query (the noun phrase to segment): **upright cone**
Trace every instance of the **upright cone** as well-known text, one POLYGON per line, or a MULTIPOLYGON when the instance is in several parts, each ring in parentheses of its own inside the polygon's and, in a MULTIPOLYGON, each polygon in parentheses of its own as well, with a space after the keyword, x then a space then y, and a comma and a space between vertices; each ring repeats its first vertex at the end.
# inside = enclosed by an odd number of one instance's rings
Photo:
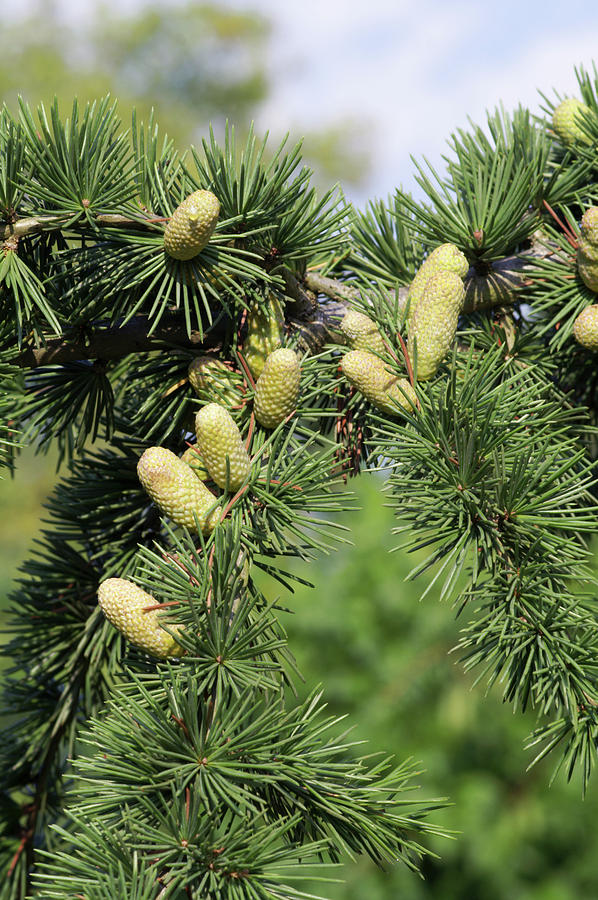
POLYGON ((558 136, 565 144, 570 145, 577 143, 582 143, 589 144, 591 141, 582 128, 580 124, 580 114, 591 114, 590 108, 577 98, 567 98, 558 105, 553 112, 552 121, 552 125, 554 130, 558 136))
POLYGON ((456 272, 441 271, 431 277, 417 306, 410 327, 408 342, 408 353, 413 362, 417 347, 417 380, 427 380, 433 376, 452 345, 455 338, 459 315, 461 311, 464 297, 464 289, 462 280, 456 272))
POLYGON ((210 533, 218 522, 220 511, 219 507, 209 513, 215 502, 215 497, 186 463, 167 448, 159 447, 150 447, 142 455, 137 466, 137 472, 141 484, 163 513, 176 524, 186 527, 190 532, 197 532, 199 528, 204 535, 210 533))
POLYGON ((212 192, 205 190, 198 190, 187 197, 175 210, 166 226, 164 233, 164 249, 172 257, 178 260, 188 260, 197 255, 207 244, 217 224, 220 211, 220 204, 217 198, 212 192))
POLYGON ((217 402, 229 408, 236 406, 241 402, 241 394, 235 383, 232 372, 224 362, 214 357, 206 356, 200 356, 192 360, 188 369, 188 378, 197 396, 204 402, 217 402))
POLYGON ((291 349, 280 348, 272 352, 267 358, 262 372, 257 381, 254 402, 254 411, 257 421, 265 428, 272 429, 278 426, 296 407, 299 394, 301 371, 301 365, 297 354, 291 349))
MULTIPOLYGON (((100 584, 98 590, 98 602, 106 617, 128 640, 148 653, 159 658, 176 657, 183 655, 184 650, 171 635, 160 624, 157 610, 144 611, 147 607, 156 606, 156 599, 132 582, 122 578, 109 578, 100 584)), ((173 627, 173 631, 180 630, 173 627)))
POLYGON ((267 356, 281 346, 284 330, 284 306, 274 293, 270 292, 264 304, 260 305, 256 304, 249 310, 247 325, 248 330, 243 349, 243 356, 254 379, 259 377, 264 367, 267 356))
POLYGON ((375 355, 363 350, 354 350, 347 353, 341 360, 341 368, 345 376, 353 386, 363 394, 370 403, 380 410, 394 416, 400 414, 397 405, 408 411, 417 408, 417 396, 408 380, 403 378, 399 379, 391 374, 381 360, 375 355))
POLYGON ((445 243, 435 248, 421 265, 410 286, 407 299, 409 307, 407 319, 407 327, 409 328, 418 304, 431 277, 441 271, 454 272, 461 278, 465 277, 469 269, 469 264, 464 254, 453 243, 445 243))
POLYGON ((366 315, 358 310, 348 309, 339 326, 341 331, 346 338, 352 349, 363 350, 377 354, 385 354, 386 348, 383 337, 376 323, 366 315))
POLYGON ((585 212, 581 221, 581 234, 576 255, 577 268, 580 276, 585 285, 593 292, 598 292, 598 207, 590 207, 585 212))
POLYGON ((238 428, 228 411, 223 407, 215 403, 205 405, 197 414, 195 422, 197 439, 197 447, 213 481, 223 489, 227 486, 227 477, 229 490, 236 491, 249 475, 251 463, 238 428))

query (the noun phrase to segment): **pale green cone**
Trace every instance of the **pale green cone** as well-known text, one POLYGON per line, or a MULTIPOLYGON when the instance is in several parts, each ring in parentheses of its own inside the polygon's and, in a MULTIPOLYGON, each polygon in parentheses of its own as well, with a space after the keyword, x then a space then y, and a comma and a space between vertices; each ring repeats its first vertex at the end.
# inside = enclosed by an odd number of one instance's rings
POLYGON ((207 244, 217 224, 220 211, 220 204, 217 198, 212 192, 205 190, 198 190, 187 197, 175 210, 166 226, 164 233, 164 249, 172 257, 179 260, 188 260, 197 255, 207 244))
POLYGON ((213 481, 222 488, 227 487, 227 467, 228 469, 228 489, 235 492, 246 479, 250 471, 251 463, 240 432, 229 412, 217 403, 209 403, 197 413, 195 423, 198 449, 213 481))
POLYGON ((469 264, 464 254, 453 243, 445 243, 435 248, 425 260, 416 274, 410 286, 407 299, 409 308, 406 322, 408 329, 418 303, 423 295, 427 283, 431 276, 441 271, 454 272, 463 279, 469 270, 469 264))
POLYGON ((598 350, 598 305, 590 305, 581 312, 576 319, 573 326, 573 334, 576 340, 584 347, 591 350, 598 350))
POLYGON ((581 128, 579 122, 579 113, 591 113, 590 108, 580 100, 576 98, 567 98, 558 105, 553 112, 552 121, 552 125, 554 130, 558 136, 565 144, 570 145, 576 143, 583 143, 587 144, 592 143, 590 139, 581 128))
POLYGON ((209 509, 214 506, 215 497, 185 462, 177 457, 172 451, 162 447, 150 447, 142 455, 137 466, 138 477, 143 487, 162 512, 178 525, 185 526, 190 532, 197 532, 198 526, 204 535, 211 532, 219 520, 220 511, 219 507, 208 514, 209 509))
POLYGON ((188 378, 197 396, 204 402, 217 402, 229 408, 240 405, 242 398, 241 393, 236 384, 232 373, 228 366, 222 361, 214 357, 202 356, 192 360, 188 369, 188 378))
POLYGON ((359 349, 378 354, 383 354, 387 351, 384 340, 376 323, 366 315, 357 310, 349 309, 341 321, 339 327, 352 349, 359 349))
POLYGON ((278 426, 296 407, 299 393, 301 370, 301 364, 297 355, 293 350, 281 348, 274 351, 267 357, 263 370, 257 381, 254 402, 254 412, 256 420, 265 428, 272 429, 278 426))
POLYGON ((258 378, 264 367, 266 359, 270 353, 281 346, 284 330, 284 306, 276 295, 270 292, 266 302, 261 308, 256 304, 249 310, 247 322, 248 331, 243 347, 242 354, 254 379, 258 378))
POLYGON ((209 473, 196 446, 189 446, 180 458, 180 459, 192 469, 195 474, 202 482, 210 478, 209 473))
POLYGON ((454 342, 458 321, 464 298, 464 288, 462 280, 456 272, 441 271, 431 277, 417 306, 411 324, 408 341, 408 350, 410 358, 413 362, 417 346, 417 380, 427 380, 433 376, 454 342))
POLYGON ((591 291, 598 292, 598 207, 590 207, 585 212, 581 221, 581 235, 578 246, 576 257, 578 272, 583 282, 591 291))
POLYGON ((368 401, 378 409, 391 415, 398 415, 397 404, 407 411, 417 407, 417 397, 409 381, 403 378, 399 379, 390 373, 382 361, 374 354, 361 350, 351 350, 341 359, 341 370, 352 385, 365 396, 368 401))
MULTIPOLYGON (((158 610, 143 611, 145 608, 157 605, 153 596, 147 593, 133 583, 123 578, 109 578, 100 584, 98 590, 98 602, 108 620, 132 643, 152 655, 161 658, 182 656, 185 651, 176 641, 160 624, 158 610)), ((179 627, 173 627, 172 631, 179 631, 179 627)))

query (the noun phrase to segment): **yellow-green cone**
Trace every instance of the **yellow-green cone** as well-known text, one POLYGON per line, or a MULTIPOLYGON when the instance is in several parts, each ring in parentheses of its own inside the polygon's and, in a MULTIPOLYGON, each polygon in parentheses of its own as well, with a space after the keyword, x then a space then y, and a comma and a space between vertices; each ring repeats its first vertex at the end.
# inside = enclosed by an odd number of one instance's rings
POLYGON ((220 211, 220 204, 217 198, 212 192, 205 190, 198 190, 191 194, 176 208, 165 229, 164 236, 164 249, 172 257, 178 260, 188 260, 197 255, 207 244, 216 226, 220 211))
POLYGON ((272 429, 281 423, 296 408, 299 392, 301 369, 300 361, 294 350, 281 348, 272 352, 267 358, 262 372, 257 381, 254 402, 254 411, 257 421, 265 428, 272 429))
POLYGON ((202 482, 210 478, 209 473, 196 446, 191 446, 180 456, 181 461, 188 465, 202 482))
POLYGON ((351 350, 341 359, 341 368, 345 376, 353 386, 363 394, 370 403, 380 410, 391 415, 398 415, 397 405, 406 410, 416 409, 417 397, 409 381, 403 378, 399 379, 391 374, 381 360, 373 354, 362 350, 351 350))
POLYGON ((156 600, 132 582, 121 578, 109 578, 100 584, 98 590, 98 602, 108 620, 132 643, 154 656, 161 658, 181 656, 185 651, 160 624, 158 610, 143 611, 146 607, 156 606, 156 600))
POLYGON ((590 305, 581 312, 576 319, 573 326, 573 334, 576 340, 584 347, 591 350, 598 350, 598 305, 590 305))
POLYGON ((204 402, 217 402, 229 408, 238 405, 242 400, 241 394, 236 385, 231 371, 224 362, 214 357, 202 356, 192 360, 188 369, 188 378, 197 396, 204 402))
POLYGON ((446 243, 435 248, 426 259, 416 274, 410 286, 407 299, 409 306, 406 326, 410 326, 416 307, 423 294, 428 281, 431 276, 441 271, 454 272, 463 279, 469 270, 469 264, 464 254, 454 244, 446 243))
POLYGON ((349 309, 338 326, 352 348, 379 354, 384 354, 386 350, 383 338, 376 323, 366 315, 357 310, 349 309))
POLYGON ((198 449, 213 481, 222 488, 227 487, 227 469, 228 471, 228 490, 236 491, 246 479, 250 471, 251 463, 238 428, 228 411, 217 403, 209 403, 197 413, 195 423, 198 449))
POLYGON ((585 212, 581 221, 581 235, 576 256, 577 266, 579 274, 584 283, 591 291, 598 292, 598 207, 590 207, 585 212))
POLYGON ((408 341, 408 350, 411 361, 415 356, 415 347, 417 347, 417 380, 427 380, 433 376, 452 345, 455 337, 458 321, 464 298, 464 288, 462 280, 456 272, 441 271, 431 277, 417 306, 411 324, 408 341))
POLYGON ((579 113, 587 114, 591 112, 590 108, 580 100, 576 98, 568 98, 561 102, 554 110, 552 120, 552 125, 554 130, 558 136, 565 144, 570 145, 576 143, 591 143, 590 139, 581 128, 579 123, 580 121, 579 113))
POLYGON ((207 515, 215 501, 215 497, 185 462, 177 457, 172 451, 162 447, 150 447, 142 455, 137 466, 138 477, 143 487, 162 512, 176 524, 187 527, 191 532, 197 532, 198 526, 204 534, 210 533, 218 522, 221 509, 217 508, 207 515))
POLYGON ((242 354, 255 380, 258 378, 264 367, 266 359, 270 353, 281 346, 284 330, 284 306, 275 294, 270 293, 265 304, 261 307, 256 304, 249 310, 247 322, 248 333, 244 343, 242 354))

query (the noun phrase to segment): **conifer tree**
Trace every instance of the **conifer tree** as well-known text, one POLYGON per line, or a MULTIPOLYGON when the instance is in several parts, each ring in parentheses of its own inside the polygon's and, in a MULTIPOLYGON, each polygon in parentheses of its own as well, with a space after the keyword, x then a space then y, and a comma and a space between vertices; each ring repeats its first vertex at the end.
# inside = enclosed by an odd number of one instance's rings
POLYGON ((398 862, 417 869, 441 801, 410 798, 418 771, 380 748, 358 748, 346 728, 325 713, 325 684, 301 704, 293 696, 297 673, 284 631, 285 605, 292 606, 292 559, 309 560, 346 539, 332 513, 352 507, 350 476, 381 469, 406 547, 430 549, 414 575, 431 568, 440 598, 451 598, 462 623, 459 654, 484 682, 501 684, 505 702, 538 713, 529 747, 588 782, 596 760, 598 632, 589 540, 598 523, 595 482, 596 248, 598 73, 579 70, 579 103, 547 97, 542 121, 521 107, 451 135, 444 174, 416 163, 424 202, 401 190, 359 212, 336 189, 317 197, 298 147, 271 148, 253 134, 238 148, 231 127, 221 147, 211 132, 199 148, 180 158, 152 120, 123 128, 108 98, 63 116, 57 107, 2 112, 0 119, 0 212, 3 246, 0 262, 0 462, 18 469, 18 442, 58 448, 64 471, 13 595, 3 706, 12 716, 1 743, 2 900, 37 898, 259 900, 303 897, 304 864, 321 871, 321 896, 345 857, 365 853, 382 866, 398 862), (264 595, 255 576, 260 569, 291 590, 280 599, 264 595))

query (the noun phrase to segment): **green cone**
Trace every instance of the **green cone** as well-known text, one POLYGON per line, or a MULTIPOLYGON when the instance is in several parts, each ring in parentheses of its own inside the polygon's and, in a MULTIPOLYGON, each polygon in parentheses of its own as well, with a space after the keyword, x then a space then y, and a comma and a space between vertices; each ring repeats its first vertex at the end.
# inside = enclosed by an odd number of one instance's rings
POLYGON ((576 319, 573 326, 573 334, 576 340, 584 347, 591 350, 598 350, 598 305, 590 305, 581 312, 576 319))
POLYGON ((151 655, 161 658, 180 657, 185 651, 160 624, 158 610, 143 611, 145 608, 157 605, 153 596, 147 593, 133 583, 123 578, 109 578, 100 584, 98 590, 98 602, 108 620, 133 644, 141 648, 151 655))
POLYGON ((270 429, 277 427, 296 407, 299 394, 301 367, 300 361, 294 350, 281 348, 274 351, 268 355, 262 372, 257 381, 254 402, 254 411, 257 421, 264 427, 270 429))
POLYGON ((354 349, 359 349, 378 354, 384 354, 386 349, 383 337, 376 323, 366 315, 357 310, 349 309, 339 324, 340 329, 350 346, 354 349))
POLYGON ((382 361, 374 354, 361 350, 353 350, 344 355, 341 361, 341 368, 345 376, 353 386, 363 394, 370 403, 380 410, 391 415, 398 415, 397 405, 408 411, 417 407, 417 397, 409 381, 403 378, 399 379, 391 374, 382 361))
POLYGON ((161 447, 150 447, 142 455, 137 466, 138 477, 143 487, 162 512, 176 524, 187 527, 190 532, 197 532, 196 519, 203 534, 210 533, 218 522, 220 509, 216 508, 208 516, 208 511, 214 506, 215 497, 187 464, 168 449, 161 447))
POLYGON ((456 272, 441 271, 431 277, 416 308, 411 324, 408 341, 408 353, 413 362, 417 347, 417 380, 427 380, 433 376, 452 345, 455 337, 458 321, 464 298, 464 287, 461 279, 456 272))
POLYGON ((172 257, 179 260, 188 260, 197 255, 207 244, 216 226, 220 211, 220 203, 214 194, 206 190, 198 190, 191 194, 176 208, 165 229, 164 236, 164 249, 172 257))
POLYGON ((228 366, 222 361, 214 357, 202 356, 192 360, 188 369, 188 378, 197 396, 204 402, 217 402, 229 408, 240 405, 242 399, 242 395, 236 384, 233 374, 228 366))
POLYGON ((590 207, 585 212, 581 221, 581 234, 576 256, 578 272, 585 285, 593 292, 598 292, 598 207, 590 207))
POLYGON ((227 470, 228 472, 228 490, 236 491, 246 479, 250 471, 251 463, 238 428, 228 411, 223 407, 215 403, 209 403, 197 413, 195 423, 198 449, 213 481, 222 488, 227 487, 227 470))
POLYGON ((423 295, 427 283, 432 275, 442 271, 454 272, 463 279, 469 270, 469 264, 465 256, 455 244, 445 243, 435 248, 426 259, 416 274, 410 286, 407 299, 409 307, 406 323, 409 328, 419 301, 423 295))
POLYGON ((579 122, 579 113, 591 114, 590 108, 580 100, 576 98, 568 98, 561 102, 555 109, 553 113, 552 122, 553 129, 561 140, 567 145, 571 145, 577 143, 583 143, 587 144, 592 143, 590 139, 581 128, 579 122))
POLYGON ((255 380, 259 377, 264 367, 266 359, 270 353, 281 346, 284 330, 284 305, 274 293, 270 292, 265 304, 260 307, 256 303, 249 311, 247 325, 248 330, 242 354, 255 380))

